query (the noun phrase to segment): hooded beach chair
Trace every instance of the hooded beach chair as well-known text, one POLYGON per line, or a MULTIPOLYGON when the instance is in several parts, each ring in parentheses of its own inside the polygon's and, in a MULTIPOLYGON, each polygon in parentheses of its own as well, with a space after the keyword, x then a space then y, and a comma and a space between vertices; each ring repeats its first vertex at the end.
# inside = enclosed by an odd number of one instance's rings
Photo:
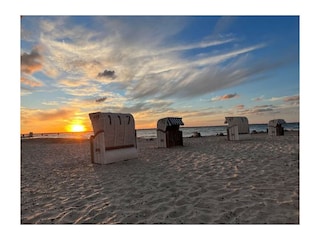
POLYGON ((268 124, 268 135, 273 136, 279 136, 284 135, 284 129, 282 125, 286 123, 285 120, 281 119, 272 119, 274 120, 270 120, 268 124))
POLYGON ((172 117, 169 117, 158 120, 157 125, 157 141, 158 147, 162 148, 169 148, 175 146, 182 146, 183 142, 182 131, 179 130, 180 125, 184 125, 183 121, 182 123, 182 118, 172 117))
POLYGON ((135 122, 133 117, 131 114, 113 113, 108 113, 96 112, 94 113, 90 113, 89 116, 92 124, 94 135, 90 137, 91 151, 91 160, 93 163, 106 164, 126 160, 137 158, 137 150, 136 137, 135 122))
POLYGON ((251 135, 250 136, 248 119, 245 117, 225 117, 225 122, 223 122, 228 124, 227 130, 227 134, 228 140, 232 141, 233 140, 240 140, 249 139, 251 135))

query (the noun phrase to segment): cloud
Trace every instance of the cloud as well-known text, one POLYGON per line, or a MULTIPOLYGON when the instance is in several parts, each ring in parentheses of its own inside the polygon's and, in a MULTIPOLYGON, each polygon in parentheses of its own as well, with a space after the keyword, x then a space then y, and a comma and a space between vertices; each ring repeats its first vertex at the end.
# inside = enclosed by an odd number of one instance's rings
POLYGON ((236 114, 252 116, 259 115, 266 113, 268 113, 278 111, 278 106, 272 105, 267 105, 269 104, 263 105, 258 105, 248 108, 244 108, 246 107, 242 104, 241 104, 234 106, 234 107, 230 112, 230 114, 236 114))
POLYGON ((104 72, 98 73, 97 77, 99 78, 104 77, 113 79, 116 78, 115 71, 109 70, 104 70, 104 72))
POLYGON ((237 97, 238 97, 240 96, 236 93, 232 94, 225 94, 225 95, 212 98, 211 101, 220 101, 227 100, 237 97))
MULTIPOLYGON (((45 46, 46 56, 44 71, 52 76, 58 76, 64 73, 70 79, 87 79, 86 81, 92 83, 93 78, 99 78, 106 84, 109 80, 117 78, 118 85, 126 92, 126 96, 131 99, 141 98, 154 99, 192 97, 208 93, 243 82, 252 73, 245 74, 239 65, 227 67, 220 65, 231 59, 238 60, 240 56, 253 52, 266 46, 263 43, 250 46, 227 49, 228 44, 235 42, 234 38, 211 40, 204 40, 198 43, 186 44, 164 44, 165 40, 180 32, 186 23, 180 18, 162 18, 162 22, 167 23, 165 27, 157 22, 156 27, 151 24, 155 20, 152 18, 134 18, 130 21, 122 21, 123 18, 96 18, 100 25, 108 27, 109 32, 102 32, 97 29, 80 26, 70 28, 68 18, 58 18, 57 21, 45 21, 40 24, 43 32, 39 40, 45 46), (203 53, 186 58, 185 53, 196 49, 203 53), (222 44, 226 45, 224 52, 217 52, 214 47, 222 44), (109 65, 112 70, 107 69, 100 73, 101 66, 109 65), (134 23, 135 32, 130 27, 134 23), (151 22, 146 22, 147 19, 151 22)), ((87 83, 71 80, 63 80, 64 85, 69 87, 75 85, 82 86, 87 83)), ((79 93, 65 89, 67 93, 79 95, 79 93)), ((226 18, 226 22, 231 21, 226 18)))
POLYGON ((95 100, 98 104, 99 103, 104 102, 107 98, 108 97, 102 97, 95 100))
POLYGON ((299 105, 299 101, 300 99, 299 95, 294 95, 292 96, 288 96, 276 97, 272 97, 272 98, 268 100, 271 101, 281 101, 285 103, 287 103, 293 105, 299 105))
POLYGON ((92 95, 98 95, 103 94, 104 90, 103 92, 102 86, 95 84, 90 85, 88 84, 84 84, 86 85, 81 85, 74 87, 72 87, 64 88, 63 91, 68 94, 73 96, 80 97, 86 97, 92 95))
MULTIPOLYGON (((21 132, 28 132, 32 131, 37 132, 62 132, 66 130, 66 125, 71 121, 75 119, 80 119, 81 117, 78 113, 78 109, 68 107, 55 109, 33 109, 21 107, 21 132)), ((87 117, 83 120, 88 121, 87 117)))
POLYGON ((224 16, 219 18, 214 28, 213 36, 216 37, 218 37, 222 35, 220 34, 225 34, 226 32, 232 24, 236 19, 236 17, 235 17, 224 16))
POLYGON ((271 101, 283 101, 284 97, 273 97, 267 100, 271 101))
POLYGON ((59 102, 57 101, 45 101, 41 103, 41 104, 49 106, 58 106, 59 104, 59 102))
POLYGON ((39 80, 34 79, 31 77, 26 77, 22 76, 21 79, 21 84, 28 85, 26 86, 33 87, 38 87, 43 86, 43 83, 38 81, 39 80))
POLYGON ((230 38, 227 39, 210 41, 204 41, 199 43, 182 45, 178 46, 170 47, 162 49, 158 51, 154 52, 154 55, 158 55, 167 54, 171 52, 175 52, 182 51, 198 49, 203 48, 207 48, 224 44, 233 42, 236 39, 230 38))
POLYGON ((44 111, 44 110, 38 112, 36 118, 41 121, 50 121, 59 119, 67 119, 71 117, 75 114, 75 110, 73 109, 50 109, 52 110, 48 110, 44 111))
POLYGON ((26 108, 21 107, 21 120, 24 124, 33 123, 31 122, 45 121, 43 122, 49 121, 47 122, 54 121, 59 121, 63 122, 66 119, 72 118, 75 114, 76 113, 76 109, 72 108, 49 109, 43 110, 38 109, 38 110, 26 108))
POLYGON ((212 56, 210 56, 205 58, 197 59, 194 63, 194 64, 199 66, 206 65, 213 65, 218 64, 232 58, 236 57, 240 55, 254 51, 261 48, 265 47, 265 44, 257 44, 259 45, 255 45, 244 48, 242 48, 235 50, 227 51, 227 52, 212 56))
POLYGON ((286 104, 288 104, 292 106, 299 106, 300 100, 300 99, 299 95, 294 95, 296 96, 291 96, 285 97, 283 98, 283 102, 286 104))
MULTIPOLYGON (((53 79, 49 84, 58 88, 71 96, 68 104, 79 108, 83 111, 118 111, 131 112, 145 116, 152 114, 156 116, 174 112, 172 105, 174 99, 181 98, 189 99, 223 89, 238 85, 244 82, 263 78, 263 74, 286 63, 287 59, 279 57, 277 61, 266 60, 258 62, 255 58, 255 53, 268 46, 264 43, 245 45, 233 36, 225 39, 217 33, 224 31, 224 37, 227 30, 232 23, 232 18, 221 18, 215 27, 214 34, 216 38, 212 39, 212 34, 198 43, 180 44, 173 41, 173 37, 183 31, 186 21, 180 18, 173 19, 161 18, 160 24, 151 18, 130 18, 95 18, 93 24, 70 26, 70 18, 65 17, 50 21, 40 21, 39 45, 43 46, 41 53, 36 47, 28 54, 21 55, 21 63, 25 73, 31 74, 41 70, 53 79), (218 50, 217 46, 223 45, 223 50, 218 50), (106 96, 108 101, 103 100, 100 96, 106 96)), ((216 97, 211 101, 221 101, 234 98, 239 96, 235 93, 216 97)), ((40 83, 24 80, 25 85, 36 87, 41 87, 40 83)), ((271 111, 266 107, 256 107, 250 111, 264 112, 271 111)), ((45 116, 54 116, 54 112, 46 112, 45 116)), ((247 110, 239 104, 237 110, 247 110)), ((208 115, 215 114, 208 111, 208 115)))
MULTIPOLYGON (((193 97, 238 85, 246 81, 252 80, 254 78, 271 69, 267 62, 264 67, 249 62, 245 60, 246 56, 245 55, 241 57, 242 54, 248 53, 247 51, 252 51, 257 48, 253 47, 251 48, 246 48, 246 51, 241 50, 215 56, 187 62, 184 65, 178 66, 174 63, 171 64, 176 68, 168 69, 165 73, 174 77, 168 78, 164 76, 162 81, 162 74, 157 74, 158 79, 166 84, 160 85, 159 90, 164 94, 160 94, 160 98, 167 97, 193 97), (225 65, 224 62, 233 58, 233 61, 227 62, 225 65), (166 83, 167 79, 171 83, 166 83), (250 68, 246 67, 250 64, 250 68)), ((146 88, 152 83, 147 81, 144 85, 140 85, 139 90, 146 88)), ((148 94, 155 94, 155 91, 150 91, 148 94)), ((139 97, 139 94, 134 94, 135 97, 139 97)), ((143 90, 144 95, 146 95, 143 90)))
POLYGON ((166 101, 156 100, 156 101, 136 102, 130 103, 132 104, 128 103, 126 105, 118 106, 109 106, 105 108, 109 109, 111 108, 116 112, 121 112, 136 113, 134 114, 141 113, 149 113, 147 114, 150 115, 145 117, 151 117, 149 116, 157 114, 162 114, 171 110, 171 111, 174 110, 169 107, 174 103, 170 101, 166 101))
POLYGON ((39 49, 37 46, 35 49, 34 47, 30 53, 31 54, 25 53, 24 52, 21 56, 21 70, 23 73, 32 74, 37 71, 40 71, 42 68, 42 57, 39 51, 39 49))
POLYGON ((85 85, 89 85, 90 82, 86 79, 80 78, 66 78, 56 81, 58 82, 57 85, 58 87, 62 87, 64 89, 69 88, 73 88, 80 87, 85 85))
POLYGON ((106 94, 104 88, 105 84, 102 82, 97 82, 94 80, 87 79, 83 77, 70 76, 70 77, 59 80, 55 83, 55 87, 68 94, 77 97, 84 97, 95 96, 95 98, 99 98, 97 97, 106 94))
POLYGON ((259 97, 254 98, 251 100, 256 101, 262 101, 264 98, 264 96, 261 96, 259 97))
POLYGON ((275 110, 271 107, 256 107, 250 111, 252 112, 250 113, 255 113, 270 112, 275 110))
POLYGON ((159 99, 168 98, 194 97, 239 84, 247 80, 255 74, 251 68, 244 68, 242 59, 239 59, 240 55, 253 51, 261 47, 262 45, 255 46, 207 57, 198 57, 194 59, 170 58, 164 61, 161 59, 155 62, 147 63, 139 70, 145 72, 145 74, 134 75, 139 79, 136 80, 138 84, 133 85, 132 89, 128 89, 128 93, 134 98, 147 97, 154 97, 159 99), (224 62, 234 58, 233 62, 226 65, 222 65, 224 62))
POLYGON ((242 104, 238 105, 236 105, 235 108, 239 110, 240 110, 244 109, 244 105, 242 104))
POLYGON ((26 87, 21 86, 21 88, 20 92, 21 96, 31 95, 32 93, 32 91, 28 88, 24 88, 26 87))
POLYGON ((272 105, 258 105, 251 108, 247 109, 246 108, 244 113, 249 114, 262 114, 262 113, 275 111, 277 108, 276 106, 272 105))
POLYGON ((299 103, 299 96, 297 95, 295 96, 284 97, 283 100, 285 102, 290 102, 299 103))

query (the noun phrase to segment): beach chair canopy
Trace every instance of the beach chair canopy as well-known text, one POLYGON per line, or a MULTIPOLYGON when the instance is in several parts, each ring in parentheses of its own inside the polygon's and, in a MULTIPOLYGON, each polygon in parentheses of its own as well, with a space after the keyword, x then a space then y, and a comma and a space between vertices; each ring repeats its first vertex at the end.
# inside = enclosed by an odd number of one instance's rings
POLYGON ((182 118, 174 117, 168 117, 166 118, 165 118, 158 120, 157 125, 157 129, 159 130, 166 131, 168 127, 175 126, 185 125, 184 124, 182 120, 182 118))
POLYGON ((277 125, 281 125, 285 123, 286 123, 284 119, 272 119, 274 120, 270 120, 268 124, 268 126, 272 127, 276 127, 277 125))
POLYGON ((225 122, 223 123, 227 123, 229 127, 235 126, 239 126, 238 127, 239 134, 245 134, 249 133, 249 126, 248 119, 245 117, 225 117, 225 122))
POLYGON ((102 133, 104 134, 106 148, 112 147, 116 147, 130 145, 135 145, 136 140, 135 133, 135 124, 134 119, 132 115, 128 113, 114 113, 106 112, 108 113, 98 112, 90 113, 89 116, 91 120, 93 129, 95 135, 102 133))

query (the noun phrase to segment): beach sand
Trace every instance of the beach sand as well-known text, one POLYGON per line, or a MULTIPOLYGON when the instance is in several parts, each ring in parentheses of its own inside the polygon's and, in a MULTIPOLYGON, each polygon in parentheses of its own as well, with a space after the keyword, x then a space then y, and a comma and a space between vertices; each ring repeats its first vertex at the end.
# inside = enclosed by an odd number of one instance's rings
POLYGON ((156 140, 138 139, 138 158, 106 165, 91 164, 89 140, 63 139, 37 139, 21 140, 21 224, 111 223, 140 223, 151 224, 155 223, 188 224, 219 224, 223 223, 236 224, 299 224, 299 132, 285 132, 285 136, 273 137, 263 134, 253 134, 249 140, 227 142, 226 136, 218 136, 195 138, 184 138, 184 147, 157 148, 156 140))

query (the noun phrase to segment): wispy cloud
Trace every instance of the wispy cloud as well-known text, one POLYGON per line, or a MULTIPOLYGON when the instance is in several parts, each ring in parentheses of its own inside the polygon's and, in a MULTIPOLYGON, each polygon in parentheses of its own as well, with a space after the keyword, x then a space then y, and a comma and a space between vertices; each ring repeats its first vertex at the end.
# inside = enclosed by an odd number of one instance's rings
POLYGON ((260 96, 260 97, 253 98, 252 101, 262 101, 264 98, 264 96, 260 96))
POLYGON ((292 96, 287 96, 277 97, 273 97, 269 99, 268 100, 272 102, 279 101, 287 103, 294 105, 299 105, 300 96, 298 95, 294 95, 292 96))
MULTIPOLYGON (((159 51, 153 52, 153 55, 160 55, 167 54, 171 52, 174 52, 191 50, 203 48, 207 48, 224 44, 230 43, 235 41, 235 39, 233 38, 227 38, 229 39, 220 40, 208 41, 204 41, 199 43, 182 45, 178 46, 163 48, 164 49, 159 49, 159 51)), ((149 53, 148 55, 150 55, 149 53)))
POLYGON ((69 87, 63 89, 64 92, 75 97, 87 97, 91 95, 103 94, 103 89, 97 84, 93 85, 95 84, 89 85, 91 84, 83 84, 85 85, 80 85, 73 87, 69 86, 69 87))
POLYGON ((36 79, 31 76, 25 76, 23 73, 21 79, 21 84, 26 85, 33 88, 34 87, 38 87, 43 86, 43 83, 36 79))
POLYGON ((41 103, 44 105, 51 106, 58 106, 60 103, 57 101, 45 101, 41 103))
POLYGON ((75 114, 77 110, 73 108, 69 108, 51 109, 41 110, 37 109, 33 109, 21 108, 21 122, 24 124, 28 124, 37 121, 42 121, 46 122, 47 121, 51 121, 53 122, 58 120, 61 121, 64 119, 72 118, 75 114))
MULTIPOLYGON (((167 32, 166 28, 156 29, 150 29, 151 33, 145 32, 146 25, 135 26, 136 32, 129 38, 124 37, 133 30, 127 27, 132 23, 117 21, 105 22, 109 28, 109 32, 103 34, 99 32, 79 26, 73 29, 68 29, 68 24, 62 25, 60 20, 56 22, 44 21, 41 25, 44 31, 39 39, 45 50, 46 59, 41 59, 35 50, 32 55, 38 60, 43 60, 42 64, 34 65, 38 67, 43 66, 43 71, 53 77, 63 77, 62 73, 68 76, 68 79, 85 79, 91 83, 95 79, 99 79, 105 83, 116 78, 116 82, 121 83, 122 88, 129 99, 144 98, 159 98, 192 97, 211 92, 241 83, 255 73, 234 63, 227 68, 221 64, 230 59, 238 60, 241 55, 256 51, 266 45, 260 44, 236 49, 232 48, 220 53, 213 48, 218 45, 234 42, 234 38, 214 40, 210 41, 206 40, 199 43, 170 46, 163 43, 164 39, 181 31, 178 27, 170 26, 172 30, 167 32), (185 58, 184 52, 195 49, 210 48, 211 49, 194 58, 185 58), (110 66, 110 68, 101 72, 102 66, 110 66), (162 37, 155 39, 161 33, 162 37), (52 29, 53 33, 47 30, 52 29), (150 34, 154 32, 155 36, 150 34)), ((77 86, 78 81, 64 79, 59 82, 67 87, 77 86)), ((71 88, 64 91, 77 96, 84 95, 81 90, 75 91, 71 88)), ((81 88, 87 84, 82 80, 81 88)), ((92 93, 92 89, 86 93, 92 93)))
POLYGON ((38 120, 42 121, 46 121, 50 120, 50 121, 58 119, 67 119, 73 116, 75 112, 75 110, 73 109, 51 109, 53 110, 39 111, 38 110, 37 116, 38 120))
POLYGON ((283 101, 289 103, 293 105, 299 105, 300 98, 301 97, 297 95, 295 96, 284 97, 283 101))
MULTIPOLYGON (((185 30, 188 23, 184 18, 159 18, 145 17, 129 18, 110 18, 98 17, 84 25, 78 24, 72 25, 72 19, 67 17, 58 18, 32 19, 37 29, 33 35, 23 31, 27 41, 35 45, 32 50, 21 55, 21 94, 29 93, 35 89, 54 88, 66 93, 66 100, 63 107, 58 111, 51 110, 39 112, 39 116, 43 119, 54 119, 54 116, 70 116, 75 113, 67 109, 79 109, 83 114, 95 110, 103 111, 128 112, 134 113, 141 121, 148 116, 159 117, 165 114, 173 114, 178 111, 173 105, 176 99, 181 99, 188 101, 205 94, 211 94, 218 90, 226 89, 247 82, 264 78, 268 72, 278 68, 291 61, 290 57, 283 56, 271 61, 267 58, 256 60, 256 53, 264 52, 269 46, 263 42, 244 42, 235 35, 227 33, 235 18, 222 17, 213 28, 212 32, 208 36, 194 42, 180 41, 173 38, 185 30), (37 77, 42 74, 51 80, 40 81, 37 77)), ((191 117, 203 114, 207 116, 218 114, 223 114, 227 111, 241 111, 245 114, 269 112, 276 109, 273 105, 263 105, 247 108, 243 104, 239 104, 233 109, 224 110, 220 109, 209 110, 201 109, 201 112, 178 109, 180 113, 191 117)), ((279 100, 285 104, 299 104, 299 96, 277 98, 269 101, 279 100)), ((212 98, 211 101, 222 101, 240 97, 236 92, 212 98)), ((263 96, 254 101, 265 100, 263 96)))
POLYGON ((215 25, 213 35, 214 38, 220 37, 221 35, 226 33, 227 32, 229 28, 236 19, 236 17, 224 16, 222 17, 220 17, 215 25))
POLYGON ((240 105, 236 105, 235 108, 239 110, 241 110, 245 108, 246 107, 242 104, 238 104, 240 105))
POLYGON ((218 96, 211 99, 211 101, 220 101, 227 100, 237 97, 238 97, 240 96, 236 93, 232 94, 226 94, 222 96, 218 96))
POLYGON ((256 106, 249 110, 250 113, 257 113, 270 112, 275 110, 275 106, 271 105, 259 105, 257 106, 256 106))

